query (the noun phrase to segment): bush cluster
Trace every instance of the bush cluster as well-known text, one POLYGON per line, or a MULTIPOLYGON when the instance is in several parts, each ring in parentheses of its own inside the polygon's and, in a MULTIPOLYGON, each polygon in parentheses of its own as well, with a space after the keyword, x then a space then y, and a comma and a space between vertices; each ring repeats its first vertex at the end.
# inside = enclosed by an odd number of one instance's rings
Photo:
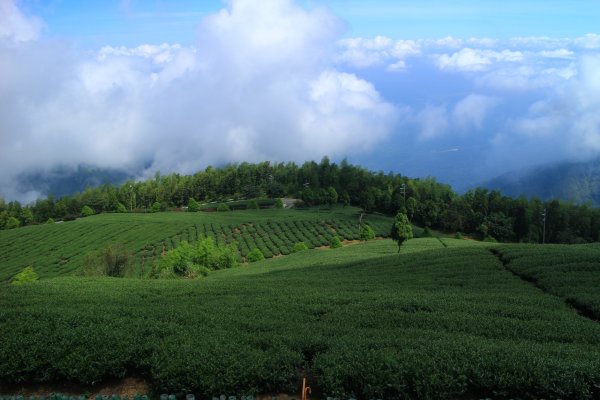
POLYGON ((192 278, 200 276, 205 276, 209 271, 235 267, 237 263, 236 251, 232 246, 216 245, 213 239, 209 237, 199 240, 191 245, 186 241, 181 241, 175 249, 169 251, 154 263, 151 276, 156 278, 175 277, 185 277, 192 278))

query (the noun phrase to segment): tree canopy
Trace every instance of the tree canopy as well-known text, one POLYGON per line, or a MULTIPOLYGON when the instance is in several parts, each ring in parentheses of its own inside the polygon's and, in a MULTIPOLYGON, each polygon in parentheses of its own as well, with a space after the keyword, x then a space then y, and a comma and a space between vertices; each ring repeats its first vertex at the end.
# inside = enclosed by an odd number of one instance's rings
POLYGON ((546 225, 545 238, 547 243, 579 243, 600 241, 600 210, 589 205, 558 201, 507 197, 498 191, 477 188, 460 195, 454 192, 449 185, 437 182, 434 178, 411 179, 400 174, 369 171, 362 167, 350 164, 344 160, 339 165, 325 158, 319 163, 311 161, 299 165, 295 163, 249 163, 233 164, 218 168, 209 167, 192 175, 171 174, 167 175, 156 174, 153 178, 143 181, 128 181, 119 186, 103 185, 74 195, 57 198, 49 196, 25 207, 15 201, 8 203, 0 199, 0 230, 44 222, 51 218, 58 220, 71 220, 81 215, 83 206, 87 206, 96 213, 124 211, 122 205, 134 212, 146 212, 152 210, 152 205, 159 202, 161 210, 189 206, 189 200, 219 203, 232 199, 246 199, 290 197, 302 199, 309 206, 338 203, 360 207, 367 211, 395 215, 400 209, 416 225, 453 233, 458 232, 482 239, 489 235, 501 242, 541 242, 544 231, 542 214, 546 209, 546 225))
POLYGON ((394 222, 392 226, 391 233, 391 238, 397 242, 398 246, 398 252, 400 252, 401 247, 404 242, 409 239, 413 238, 413 233, 412 226, 405 213, 400 212, 396 214, 394 222))

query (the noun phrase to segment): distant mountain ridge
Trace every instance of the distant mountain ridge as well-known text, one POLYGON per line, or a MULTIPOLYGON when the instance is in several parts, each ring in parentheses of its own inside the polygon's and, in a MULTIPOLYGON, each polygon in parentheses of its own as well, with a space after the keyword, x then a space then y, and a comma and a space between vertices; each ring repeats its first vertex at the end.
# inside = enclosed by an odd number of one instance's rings
POLYGON ((510 172, 490 180, 480 185, 491 190, 500 190, 503 194, 513 197, 518 197, 523 195, 527 197, 537 197, 543 200, 556 199, 571 201, 580 204, 590 202, 595 206, 600 206, 600 157, 590 161, 582 162, 563 162, 540 166, 522 171, 510 172))
POLYGON ((31 173, 20 176, 20 189, 24 192, 31 190, 39 192, 46 196, 51 194, 57 198, 73 195, 78 192, 82 192, 88 187, 96 187, 106 184, 116 185, 121 184, 133 176, 121 170, 106 168, 101 168, 83 165, 80 165, 75 168, 61 167, 57 167, 48 172, 31 173))

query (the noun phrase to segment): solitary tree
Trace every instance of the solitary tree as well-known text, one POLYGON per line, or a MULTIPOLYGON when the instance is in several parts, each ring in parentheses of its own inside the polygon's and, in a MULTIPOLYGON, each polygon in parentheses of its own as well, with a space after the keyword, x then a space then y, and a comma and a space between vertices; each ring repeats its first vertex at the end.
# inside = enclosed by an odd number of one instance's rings
POLYGON ((400 252, 400 248, 404 241, 412 238, 413 236, 412 226, 411 225, 406 214, 400 212, 396 215, 391 231, 391 238, 398 243, 398 253, 400 252))

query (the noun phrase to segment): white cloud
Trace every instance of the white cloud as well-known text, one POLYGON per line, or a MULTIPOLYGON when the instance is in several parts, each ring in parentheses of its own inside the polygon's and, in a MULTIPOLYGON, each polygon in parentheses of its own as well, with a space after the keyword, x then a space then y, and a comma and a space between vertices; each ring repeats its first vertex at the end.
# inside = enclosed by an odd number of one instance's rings
POLYGON ((464 48, 459 51, 451 55, 443 54, 437 57, 437 64, 441 70, 445 69, 472 72, 485 70, 494 63, 499 62, 518 62, 523 60, 523 52, 506 50, 498 51, 480 49, 464 48))
POLYGON ((42 23, 40 19, 24 15, 19 9, 13 0, 0 0, 0 39, 9 39, 18 42, 25 42, 37 39, 42 27, 42 23))
MULTIPOLYGON (((333 157, 364 152, 389 135, 397 119, 398 109, 385 101, 370 83, 354 75, 337 71, 333 60, 342 25, 334 15, 322 8, 304 9, 291 0, 264 0, 259 7, 251 0, 232 0, 227 8, 202 20, 199 25, 198 42, 192 47, 165 44, 158 46, 144 45, 133 48, 105 47, 92 56, 81 54, 64 45, 43 39, 14 45, 14 35, 0 40, 0 129, 4 143, 0 148, 0 186, 5 196, 14 194, 12 184, 22 172, 84 163, 102 167, 137 169, 151 164, 147 172, 157 170, 190 173, 209 164, 238 161, 319 159, 325 154, 333 157)), ((389 49, 401 53, 403 49, 394 44, 389 49)))
POLYGON ((597 72, 600 67, 600 55, 582 57, 577 76, 557 90, 552 97, 537 102, 531 105, 527 117, 516 119, 513 123, 516 132, 531 137, 543 138, 547 141, 561 144, 568 157, 584 157, 592 155, 600 151, 600 115, 597 111, 600 107, 600 77, 597 72))
POLYGON ((454 107, 452 113, 453 118, 457 126, 463 131, 473 128, 477 129, 481 129, 483 121, 491 110, 500 103, 499 99, 492 97, 474 94, 472 94, 459 101, 454 107))
POLYGON ((445 106, 438 106, 428 105, 417 114, 416 119, 420 129, 419 138, 423 140, 431 139, 443 135, 447 130, 449 126, 448 113, 445 106))
POLYGON ((394 40, 382 36, 378 36, 372 39, 358 38, 343 39, 338 42, 339 52, 337 59, 338 63, 360 68, 364 68, 379 65, 388 64, 388 70, 397 70, 406 68, 405 59, 420 54, 420 45, 417 41, 411 40, 394 40))

